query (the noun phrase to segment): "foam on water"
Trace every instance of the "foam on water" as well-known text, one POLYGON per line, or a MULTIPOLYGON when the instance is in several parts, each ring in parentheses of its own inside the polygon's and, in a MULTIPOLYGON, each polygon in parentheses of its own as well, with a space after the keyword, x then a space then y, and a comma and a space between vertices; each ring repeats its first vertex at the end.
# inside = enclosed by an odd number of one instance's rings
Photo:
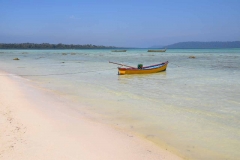
POLYGON ((145 49, 131 49, 126 52, 121 53, 113 52, 109 50, 1 50, 1 60, 0 68, 9 72, 37 82, 40 86, 45 87, 77 103, 84 104, 86 109, 92 112, 98 113, 97 120, 102 121, 134 133, 139 135, 185 158, 192 159, 237 159, 240 155, 240 73, 240 49, 221 49, 169 50, 164 53, 150 53, 145 49), (166 72, 146 75, 117 75, 117 66, 108 63, 108 61, 113 61, 126 64, 132 66, 136 66, 140 63, 146 65, 155 64, 169 60, 169 64, 166 72), (12 61, 14 57, 19 57, 20 61, 12 61), (195 59, 188 58, 195 55, 195 59))

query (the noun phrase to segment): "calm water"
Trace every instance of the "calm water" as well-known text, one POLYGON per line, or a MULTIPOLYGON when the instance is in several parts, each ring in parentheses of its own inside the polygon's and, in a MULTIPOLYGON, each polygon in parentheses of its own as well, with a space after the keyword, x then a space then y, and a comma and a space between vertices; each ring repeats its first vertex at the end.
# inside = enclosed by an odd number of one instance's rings
POLYGON ((0 69, 13 73, 34 81, 40 86, 47 88, 58 94, 67 98, 77 104, 84 104, 85 107, 78 107, 79 111, 83 109, 97 114, 93 117, 99 121, 110 124, 112 126, 132 132, 153 142, 187 159, 229 159, 234 160, 240 158, 240 49, 222 49, 168 50, 164 53, 150 53, 145 49, 131 49, 126 52, 111 52, 111 50, 0 50, 0 69), (140 63, 144 65, 149 65, 165 61, 168 60, 169 64, 166 72, 147 75, 117 75, 117 66, 107 62, 112 61, 134 66, 140 63), (14 57, 19 57, 20 61, 12 61, 14 57), (195 59, 187 58, 194 55, 195 59))

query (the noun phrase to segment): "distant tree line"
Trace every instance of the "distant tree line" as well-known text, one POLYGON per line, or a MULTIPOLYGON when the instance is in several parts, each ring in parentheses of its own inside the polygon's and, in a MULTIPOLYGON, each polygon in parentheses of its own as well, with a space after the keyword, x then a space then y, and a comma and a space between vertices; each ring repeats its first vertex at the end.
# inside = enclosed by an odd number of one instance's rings
POLYGON ((234 41, 230 42, 181 42, 170 45, 164 46, 164 48, 171 49, 206 49, 223 48, 240 48, 240 41, 234 41))
POLYGON ((117 48, 113 46, 101 46, 89 44, 84 45, 64 44, 61 43, 57 44, 41 43, 42 44, 30 43, 0 43, 0 49, 108 49, 117 48))

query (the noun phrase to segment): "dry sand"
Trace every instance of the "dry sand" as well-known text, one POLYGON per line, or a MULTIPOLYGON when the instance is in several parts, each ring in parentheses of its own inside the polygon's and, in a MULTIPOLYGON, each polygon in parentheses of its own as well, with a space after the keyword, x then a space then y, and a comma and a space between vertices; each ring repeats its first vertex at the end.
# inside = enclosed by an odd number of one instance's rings
POLYGON ((65 159, 72 160, 76 159, 81 160, 139 160, 143 159, 148 160, 161 160, 180 159, 180 158, 163 149, 159 148, 152 143, 135 136, 113 128, 104 124, 88 119, 87 117, 71 108, 66 101, 54 94, 45 90, 37 88, 33 83, 19 77, 2 72, 0 72, 0 160, 50 160, 54 159, 63 160, 65 159))

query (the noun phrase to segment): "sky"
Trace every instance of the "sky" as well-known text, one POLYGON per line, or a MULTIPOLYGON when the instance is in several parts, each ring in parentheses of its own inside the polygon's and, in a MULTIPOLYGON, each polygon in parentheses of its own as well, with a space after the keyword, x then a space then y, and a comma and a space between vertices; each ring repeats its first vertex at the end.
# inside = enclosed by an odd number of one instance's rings
POLYGON ((59 43, 68 44, 87 44, 111 46, 126 47, 150 47, 156 45, 166 45, 179 42, 194 41, 240 41, 240 0, 0 0, 0 43, 51 43, 55 44, 59 43))

